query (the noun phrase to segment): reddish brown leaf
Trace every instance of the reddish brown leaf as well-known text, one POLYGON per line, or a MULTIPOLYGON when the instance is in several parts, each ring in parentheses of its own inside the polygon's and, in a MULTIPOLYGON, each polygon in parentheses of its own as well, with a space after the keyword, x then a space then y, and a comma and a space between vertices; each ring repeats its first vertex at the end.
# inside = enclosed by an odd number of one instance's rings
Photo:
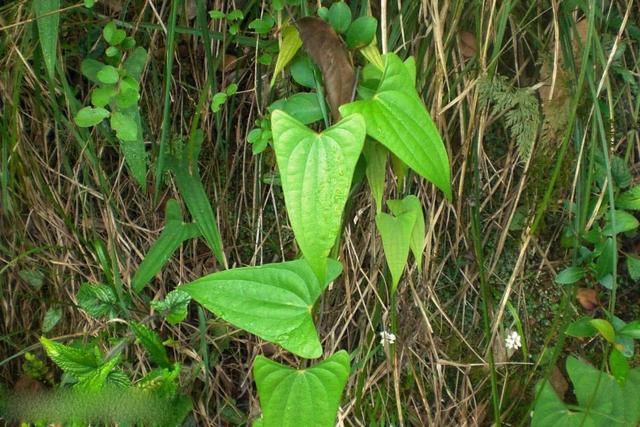
POLYGON ((592 310, 600 305, 597 292, 593 289, 587 288, 580 288, 577 292, 576 297, 579 303, 587 310, 592 310))
POLYGON ((340 116, 338 109, 340 105, 350 102, 352 97, 355 81, 355 73, 348 50, 340 38, 329 24, 317 17, 304 17, 295 22, 303 43, 304 48, 322 73, 329 105, 334 121, 339 120, 340 116))
POLYGON ((561 400, 563 400, 569 388, 569 385, 567 381, 564 377, 560 369, 556 366, 554 366, 551 371, 550 377, 549 378, 549 382, 561 400))
POLYGON ((461 31, 459 34, 460 46, 461 52, 464 58, 469 58, 473 57, 476 53, 476 40, 475 36, 471 33, 466 31, 461 31))

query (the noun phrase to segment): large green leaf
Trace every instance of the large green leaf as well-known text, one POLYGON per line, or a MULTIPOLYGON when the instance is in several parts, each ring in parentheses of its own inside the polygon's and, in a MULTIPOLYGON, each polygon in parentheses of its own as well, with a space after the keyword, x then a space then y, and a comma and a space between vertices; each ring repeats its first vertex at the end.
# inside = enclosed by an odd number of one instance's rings
POLYGON ((640 401, 636 398, 640 390, 640 369, 630 371, 625 384, 620 384, 611 376, 573 357, 568 357, 566 364, 568 374, 574 386, 573 390, 578 402, 578 406, 569 407, 561 401, 548 382, 543 385, 534 410, 532 422, 533 427, 559 426, 564 427, 592 426, 613 427, 632 427, 637 426, 640 419, 640 401))
POLYGON ((33 6, 37 20, 38 31, 40 44, 45 65, 50 78, 54 77, 57 56, 56 55, 60 16, 59 12, 60 6, 60 0, 33 0, 33 6))
POLYGON ((376 224, 381 236, 385 256, 392 278, 391 293, 395 292, 406 264, 410 248, 412 235, 416 221, 416 211, 408 211, 396 217, 382 212, 376 215, 376 224))
POLYGON ((363 146, 365 135, 365 123, 361 116, 356 114, 344 119, 321 133, 316 133, 284 112, 277 110, 272 113, 272 128, 275 152, 280 173, 287 211, 296 239, 302 252, 319 278, 323 279, 326 268, 326 260, 339 232, 343 210, 348 196, 355 167, 363 146))
POLYGON ((425 226, 424 215, 422 205, 417 197, 413 195, 409 195, 401 200, 388 200, 387 203, 392 213, 397 217, 407 212, 415 212, 415 221, 411 235, 410 248, 416 261, 419 272, 422 268, 422 261, 425 238, 425 226))
POLYGON ((321 283, 304 259, 294 261, 221 271, 201 278, 178 288, 187 293, 196 301, 223 319, 266 340, 273 342, 302 357, 317 358, 322 354, 322 348, 312 318, 312 309, 317 299, 329 282, 337 277, 341 271, 341 263, 330 259, 327 281, 321 283))
POLYGON ((416 172, 430 181, 443 191, 448 199, 452 198, 448 156, 438 131, 423 104, 415 88, 410 70, 396 54, 387 54, 385 58, 385 68, 382 80, 375 94, 371 99, 350 103, 340 107, 341 114, 345 117, 358 112, 365 118, 367 133, 379 141, 416 172))
POLYGON ((303 370, 297 370, 270 360, 262 356, 258 356, 254 363, 253 372, 257 387, 263 416, 260 421, 263 427, 334 427, 341 395, 346 384, 350 371, 350 364, 348 352, 340 351, 321 363, 303 370))

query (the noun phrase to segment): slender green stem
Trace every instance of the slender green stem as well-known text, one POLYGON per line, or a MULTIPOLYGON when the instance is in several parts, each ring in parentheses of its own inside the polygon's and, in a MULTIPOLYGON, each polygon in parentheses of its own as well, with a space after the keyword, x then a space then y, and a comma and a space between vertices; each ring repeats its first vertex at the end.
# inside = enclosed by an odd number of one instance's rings
POLYGON ((157 202, 162 182, 162 176, 164 172, 165 154, 165 148, 168 140, 171 127, 171 122, 169 117, 171 108, 171 83, 173 62, 177 13, 178 7, 183 3, 179 0, 174 0, 171 4, 171 9, 167 33, 166 57, 164 83, 164 103, 162 123, 162 129, 156 165, 154 201, 157 202))

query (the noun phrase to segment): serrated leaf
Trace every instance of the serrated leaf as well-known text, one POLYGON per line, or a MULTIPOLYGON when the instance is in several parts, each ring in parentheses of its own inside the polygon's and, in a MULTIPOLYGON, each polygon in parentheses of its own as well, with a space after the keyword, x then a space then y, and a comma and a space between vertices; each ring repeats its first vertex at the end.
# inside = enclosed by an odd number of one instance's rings
POLYGON ((392 276, 392 281, 390 291, 393 294, 396 290, 406 264, 410 248, 412 234, 416 220, 416 212, 412 211, 403 213, 397 217, 392 216, 383 212, 376 215, 376 225, 381 236, 386 261, 392 276))
POLYGON ((41 336, 40 341, 49 358, 65 372, 73 375, 77 378, 90 374, 98 368, 103 362, 96 352, 70 347, 48 339, 41 336))
POLYGON ((638 228, 640 224, 636 218, 631 214, 623 210, 615 210, 610 212, 610 217, 606 225, 603 230, 603 234, 607 236, 613 236, 617 234, 632 231, 638 228), (615 219, 615 229, 613 223, 613 219, 615 219))
POLYGON ((161 313, 171 325, 176 325, 185 319, 188 313, 188 305, 191 300, 191 296, 187 293, 180 290, 176 289, 167 294, 166 299, 159 301, 152 301, 150 304, 153 309, 161 313))
POLYGON ((280 110, 285 112, 290 116, 303 124, 309 124, 323 119, 322 109, 319 103, 318 96, 316 93, 297 93, 286 99, 282 99, 275 102, 268 107, 270 111, 280 110))
POLYGON ((640 210, 640 185, 634 187, 618 196, 615 203, 616 208, 621 209, 636 210, 640 210))
POLYGON ((261 421, 263 427, 297 427, 302 426, 331 427, 335 425, 340 398, 350 373, 350 364, 348 352, 340 351, 324 361, 318 364, 302 370, 297 370, 270 360, 262 356, 258 356, 254 362, 253 373, 256 383, 261 407, 263 415, 261 421))
POLYGON ((111 127, 116 133, 117 138, 123 141, 137 141, 138 132, 137 125, 134 119, 129 115, 125 114, 120 111, 116 111, 111 115, 111 119, 110 121, 111 127))
POLYGON ((126 71, 128 76, 131 77, 137 81, 140 81, 141 75, 144 69, 146 63, 147 57, 147 53, 145 49, 141 47, 136 47, 127 57, 124 63, 124 68, 126 71))
POLYGON ((119 75, 118 70, 114 67, 110 65, 105 65, 97 72, 96 76, 99 82, 106 84, 113 84, 117 83, 119 79, 119 75))
POLYGON ((331 26, 336 32, 341 34, 347 31, 351 23, 352 17, 351 9, 349 7, 345 2, 341 1, 332 4, 329 10, 328 19, 331 26))
POLYGON ((363 153, 366 163, 366 177, 376 205, 376 213, 380 213, 382 209, 382 199, 384 191, 386 174, 386 167, 388 155, 387 149, 375 140, 369 139, 365 142, 363 149, 363 153))
POLYGON ((367 46, 371 44, 375 38, 377 26, 377 20, 371 16, 361 16, 352 22, 347 31, 345 36, 347 45, 350 49, 359 49, 367 46))
POLYGON ((146 326, 142 324, 134 322, 130 322, 131 329, 139 341, 149 354, 151 360, 162 368, 169 368, 171 365, 165 348, 160 337, 156 333, 146 326))
POLYGON ((401 160, 419 174, 433 183, 442 190, 448 199, 452 198, 448 156, 439 133, 417 93, 412 81, 412 77, 408 69, 396 54, 386 54, 385 59, 385 69, 382 80, 375 94, 371 99, 347 104, 339 108, 344 117, 356 113, 362 114, 366 122, 367 133, 384 145, 401 160))
POLYGON ((327 281, 320 282, 306 261, 301 259, 295 261, 251 267, 232 269, 211 274, 178 288, 187 293, 196 301, 226 321, 236 326, 274 343, 293 353, 306 358, 318 358, 322 353, 322 348, 313 322, 312 311, 314 304, 330 281, 334 280, 341 272, 341 265, 337 261, 329 260, 327 281))
POLYGON ((109 111, 101 107, 85 107, 78 111, 78 112, 74 118, 76 124, 81 127, 89 127, 94 126, 102 122, 106 118, 110 116, 109 111))
POLYGON ((555 279, 555 283, 564 285, 565 284, 572 284, 582 279, 586 275, 586 270, 582 267, 576 266, 572 266, 563 270, 557 275, 555 279))
POLYGON ((193 238, 200 235, 200 231, 195 224, 185 224, 182 219, 179 204, 172 199, 167 202, 166 209, 166 223, 164 228, 160 235, 146 254, 143 260, 137 270, 132 280, 131 285, 136 293, 140 293, 149 282, 162 268, 168 261, 174 253, 186 239, 193 238), (170 218, 170 213, 176 209, 180 218, 170 218))
POLYGON ((276 110, 271 115, 274 146, 288 214, 296 239, 303 254, 321 280, 324 276, 327 258, 331 249, 334 245, 340 229, 342 214, 350 189, 352 177, 363 146, 365 135, 365 124, 360 116, 354 115, 339 122, 321 133, 317 133, 282 111, 276 110))
POLYGON ((415 213, 415 223, 412 231, 410 243, 410 248, 416 261, 418 271, 422 271, 422 259, 425 240, 425 226, 424 215, 422 205, 417 197, 413 195, 409 195, 401 200, 389 200, 387 203, 394 216, 398 217, 404 213, 411 212, 415 213))
POLYGON ((60 6, 60 0, 34 0, 32 4, 37 21, 38 32, 40 45, 46 69, 50 78, 53 79, 55 73, 55 69, 57 57, 57 49, 59 26, 60 16, 59 12, 60 6))
POLYGON ((105 317, 112 318, 117 316, 120 309, 116 295, 112 288, 103 284, 95 284, 83 283, 75 296, 79 306, 91 316, 95 318, 105 317))
POLYGON ((276 80, 279 75, 294 57, 302 45, 302 41, 295 26, 289 25, 282 28, 282 39, 273 74, 270 84, 270 86, 273 86, 276 80))
POLYGON ((62 316, 62 307, 52 307, 47 310, 44 317, 42 327, 42 333, 47 333, 51 330, 57 325, 60 320, 62 316))

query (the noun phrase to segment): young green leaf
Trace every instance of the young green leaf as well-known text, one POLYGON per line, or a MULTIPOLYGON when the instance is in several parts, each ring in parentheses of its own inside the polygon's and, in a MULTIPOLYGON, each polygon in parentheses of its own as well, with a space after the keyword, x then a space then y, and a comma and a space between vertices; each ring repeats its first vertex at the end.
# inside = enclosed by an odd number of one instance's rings
POLYGON ((116 94, 116 90, 115 86, 111 85, 103 85, 92 90, 91 97, 91 102, 95 107, 102 108, 109 104, 112 98, 116 94))
POLYGON ((322 348, 312 319, 312 308, 325 287, 340 274, 341 266, 337 261, 329 260, 328 277, 326 281, 320 282, 304 259, 294 261, 251 267, 232 269, 211 274, 178 288, 187 293, 196 301, 223 319, 266 340, 276 343, 291 352, 305 358, 318 358, 322 353, 322 348))
POLYGON ((328 19, 332 27, 337 33, 341 34, 347 31, 351 23, 352 17, 351 9, 349 7, 344 1, 340 1, 332 4, 329 10, 328 19))
POLYGON ((422 259, 425 240, 425 226, 424 215, 422 205, 417 197, 413 195, 409 195, 401 200, 389 200, 387 203, 391 212, 397 217, 407 212, 414 212, 416 218, 414 226, 412 231, 410 243, 410 248, 416 261, 418 271, 422 271, 422 259))
POLYGON ((130 53, 124 63, 124 68, 126 71, 128 76, 134 79, 139 82, 146 63, 147 57, 147 53, 145 49, 141 47, 137 47, 134 51, 130 53))
POLYGON ((107 65, 92 58, 87 58, 82 61, 80 69, 82 74, 93 83, 100 83, 97 76, 98 72, 107 65))
POLYGON ((112 128, 116 133, 116 135, 120 140, 127 141, 134 141, 137 139, 138 133, 137 125, 133 118, 125 114, 120 111, 116 111, 111 115, 111 119, 110 123, 112 128))
POLYGON ((391 293, 393 294, 396 290, 406 264, 410 248, 412 235, 416 221, 416 211, 408 211, 396 217, 382 212, 376 215, 376 225, 381 236, 383 245, 385 258, 392 276, 391 293))
POLYGON ((170 292, 169 292, 164 300, 156 301, 152 301, 150 304, 152 308, 162 314, 171 325, 176 325, 185 319, 188 313, 188 305, 191 300, 190 295, 180 290, 176 289, 170 292))
POLYGON ((118 69, 110 65, 105 65, 98 71, 96 76, 98 80, 102 83, 107 84, 114 84, 118 82, 119 76, 118 69))
POLYGON ((269 107, 269 111, 281 110, 285 112, 293 118, 304 124, 309 124, 317 121, 322 120, 323 116, 321 107, 318 101, 318 97, 316 93, 297 93, 286 99, 282 99, 275 102, 269 107))
POLYGON ((89 127, 97 125, 110 115, 109 111, 101 107, 91 108, 93 107, 85 107, 78 111, 78 112, 74 118, 76 124, 81 127, 89 127))
POLYGON ((407 68, 396 54, 385 55, 386 63, 383 78, 374 96, 368 100, 353 102, 339 108, 344 117, 358 112, 365 118, 367 133, 384 145, 393 153, 416 172, 430 181, 443 191, 448 199, 452 198, 448 156, 438 131, 426 110, 412 82, 412 76, 407 68))
POLYGON ((615 343, 615 331, 613 327, 610 322, 604 319, 592 319, 590 322, 593 327, 610 343, 615 343))
POLYGON ((272 78, 269 86, 273 86, 278 76, 292 59, 296 54, 302 45, 302 41, 295 26, 289 25, 282 28, 282 39, 272 78))
POLYGON ((112 288, 103 284, 95 284, 83 283, 80 287, 76 295, 76 299, 79 306, 91 316, 95 318, 105 317, 109 318, 113 318, 117 316, 120 310, 117 297, 112 288))
POLYGON ((248 28, 253 29, 256 33, 261 34, 266 34, 270 32, 273 27, 275 23, 274 19, 269 15, 265 15, 262 19, 256 19, 250 23, 249 22, 248 28))
POLYGON ((103 29, 103 36, 105 40, 112 46, 116 46, 123 42, 126 37, 126 33, 124 30, 118 29, 115 23, 111 20, 103 29))
POLYGON ((615 203, 616 208, 621 209, 636 210, 640 210, 640 184, 623 193, 618 196, 615 203))
POLYGON ((139 341, 149 354, 152 361, 162 368, 167 368, 171 367, 171 362, 170 362, 165 348, 160 337, 156 333, 146 326, 142 324, 134 322, 130 322, 131 329, 139 341))
POLYGON ((59 11, 60 7, 60 0, 37 0, 32 2, 37 21, 38 32, 40 45, 46 69, 51 80, 55 73, 60 15, 59 11))
POLYGON ((318 134, 282 111, 277 110, 272 113, 271 119, 275 152, 280 173, 288 215, 297 241, 303 254, 321 280, 324 276, 327 257, 336 240, 341 224, 342 213, 348 196, 355 167, 363 146, 365 135, 365 126, 361 116, 355 114, 318 134))
POLYGON ((555 279, 555 283, 563 285, 568 284, 572 284, 582 279, 586 275, 586 270, 582 267, 576 266, 572 266, 563 270, 557 275, 555 279))
POLYGON ((372 43, 376 35, 377 21, 374 17, 368 16, 362 16, 353 21, 346 32, 345 36, 348 49, 359 49, 367 46, 372 43))
POLYGON ((388 151, 383 145, 372 139, 367 139, 364 144, 363 153, 366 163, 366 177, 374 199, 376 204, 376 213, 380 213, 382 209, 382 200, 385 184, 387 157, 388 159, 388 151))
POLYGON ((297 427, 302 426, 331 427, 335 425, 340 398, 346 384, 350 371, 350 364, 348 352, 340 351, 324 361, 318 364, 302 370, 297 370, 270 360, 262 356, 258 356, 254 363, 253 372, 257 387, 261 407, 263 414, 261 421, 263 427, 297 427))

